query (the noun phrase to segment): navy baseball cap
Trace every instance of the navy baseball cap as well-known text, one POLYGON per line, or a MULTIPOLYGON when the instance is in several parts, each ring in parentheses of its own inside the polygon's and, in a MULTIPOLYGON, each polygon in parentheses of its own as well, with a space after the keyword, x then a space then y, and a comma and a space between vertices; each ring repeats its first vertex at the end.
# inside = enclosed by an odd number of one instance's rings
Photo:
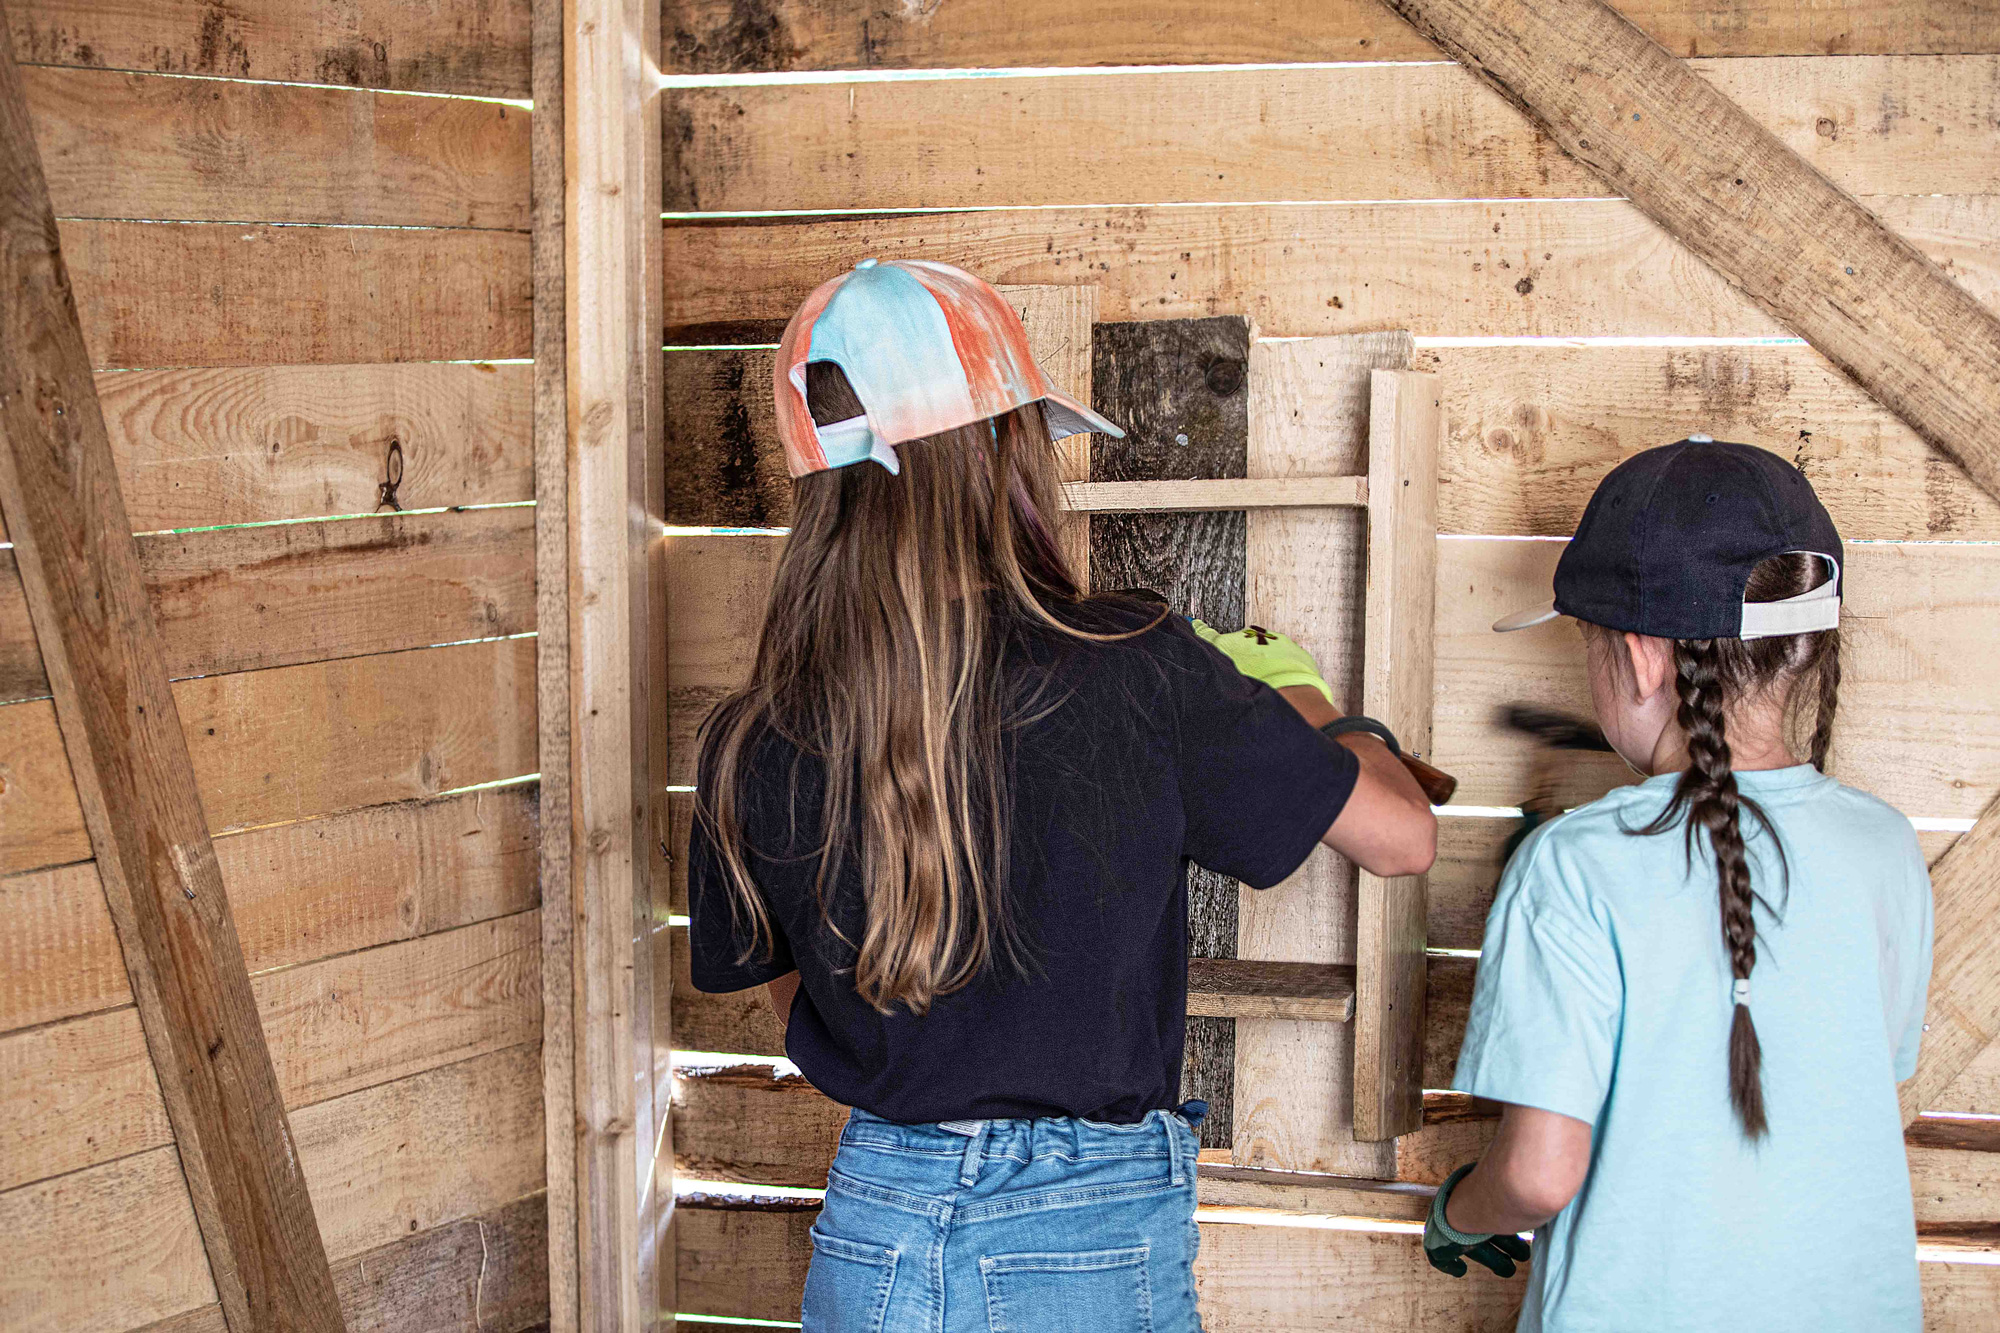
POLYGON ((1642 451, 1614 468, 1597 487, 1554 573, 1554 603, 1505 618, 1492 627, 1506 633, 1567 615, 1608 628, 1671 639, 1758 638, 1820 631, 1838 627, 1844 550, 1834 523, 1803 475, 1774 452, 1695 434, 1675 443, 1642 451), (1750 574, 1764 559, 1790 553, 1809 553, 1824 561, 1829 576, 1820 587, 1778 602, 1745 603, 1750 574))

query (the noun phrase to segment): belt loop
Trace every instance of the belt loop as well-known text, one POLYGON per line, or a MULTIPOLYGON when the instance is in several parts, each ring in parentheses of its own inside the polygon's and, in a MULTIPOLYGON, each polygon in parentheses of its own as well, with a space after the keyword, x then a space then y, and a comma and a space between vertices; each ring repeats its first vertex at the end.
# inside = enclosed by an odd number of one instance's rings
POLYGON ((962 1159, 960 1184, 968 1187, 976 1183, 980 1172, 982 1152, 992 1121, 980 1121, 977 1129, 969 1138, 962 1159))
POLYGON ((1185 1151, 1179 1135, 1174 1113, 1162 1110, 1157 1112, 1161 1117, 1161 1124, 1168 1138, 1171 1168, 1171 1184, 1176 1188, 1186 1183, 1185 1151))

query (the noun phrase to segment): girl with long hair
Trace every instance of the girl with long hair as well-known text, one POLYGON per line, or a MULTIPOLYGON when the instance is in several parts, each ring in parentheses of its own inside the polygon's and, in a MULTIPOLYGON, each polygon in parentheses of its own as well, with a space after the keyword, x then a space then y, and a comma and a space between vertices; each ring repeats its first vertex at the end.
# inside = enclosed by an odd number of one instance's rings
POLYGON ((1260 889, 1287 878, 1322 841, 1381 875, 1421 873, 1434 857, 1435 820, 1377 725, 1338 717, 1311 658, 1280 635, 1214 634, 1135 598, 1083 596, 1051 533, 1059 495, 1053 437, 1118 428, 1056 391, 1030 357, 1020 320, 992 287, 945 264, 869 261, 816 290, 787 327, 776 370, 778 421, 795 485, 795 522, 777 569, 749 682, 718 705, 704 730, 689 869, 693 984, 710 992, 767 985, 787 1025, 787 1053, 815 1086, 852 1109, 815 1228, 803 1319, 808 1331, 1170 1333, 1199 1329, 1192 1280, 1197 1103, 1180 1102, 1187 952, 1185 868, 1191 859, 1260 889))
POLYGON ((1910 822, 1891 807, 1826 776, 1838 701, 1843 545, 1804 476, 1769 451, 1695 437, 1628 458, 1600 484, 1557 568, 1553 606, 1499 622, 1506 631, 1569 615, 1581 625, 1593 703, 1607 740, 1644 779, 1536 829, 1509 862, 1490 914, 1455 1088, 1504 1104, 1500 1129, 1484 1158, 1454 1173, 1437 1193, 1425 1238, 1433 1264, 1462 1276, 1467 1258, 1508 1274, 1527 1251, 1514 1233, 1538 1227, 1520 1329, 1884 1333, 1921 1327, 1912 1205, 1896 1086, 1915 1072, 1931 963, 1931 886, 1910 822))

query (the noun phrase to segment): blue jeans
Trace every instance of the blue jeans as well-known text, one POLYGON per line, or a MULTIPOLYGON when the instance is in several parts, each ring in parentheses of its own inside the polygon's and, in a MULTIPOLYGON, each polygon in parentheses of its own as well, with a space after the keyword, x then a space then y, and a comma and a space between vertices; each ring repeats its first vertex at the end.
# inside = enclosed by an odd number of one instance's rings
POLYGON ((1115 1125, 1071 1118, 1007 1119, 904 1126, 855 1109, 843 1133, 821 1214, 812 1231, 814 1251, 804 1294, 804 1333, 1199 1333, 1192 1268, 1199 1242, 1194 1215, 1199 1103, 1186 1115, 1158 1109, 1137 1125, 1115 1125))

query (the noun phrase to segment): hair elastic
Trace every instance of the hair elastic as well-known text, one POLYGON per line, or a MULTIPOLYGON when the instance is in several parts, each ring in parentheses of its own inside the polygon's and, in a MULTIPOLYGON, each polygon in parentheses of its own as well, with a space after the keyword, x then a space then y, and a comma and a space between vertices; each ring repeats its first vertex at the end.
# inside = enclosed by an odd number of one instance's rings
POLYGON ((1742 1006, 1748 1005, 1750 997, 1750 980, 1746 978, 1736 978, 1733 983, 1733 1001, 1735 1005, 1742 1006))

